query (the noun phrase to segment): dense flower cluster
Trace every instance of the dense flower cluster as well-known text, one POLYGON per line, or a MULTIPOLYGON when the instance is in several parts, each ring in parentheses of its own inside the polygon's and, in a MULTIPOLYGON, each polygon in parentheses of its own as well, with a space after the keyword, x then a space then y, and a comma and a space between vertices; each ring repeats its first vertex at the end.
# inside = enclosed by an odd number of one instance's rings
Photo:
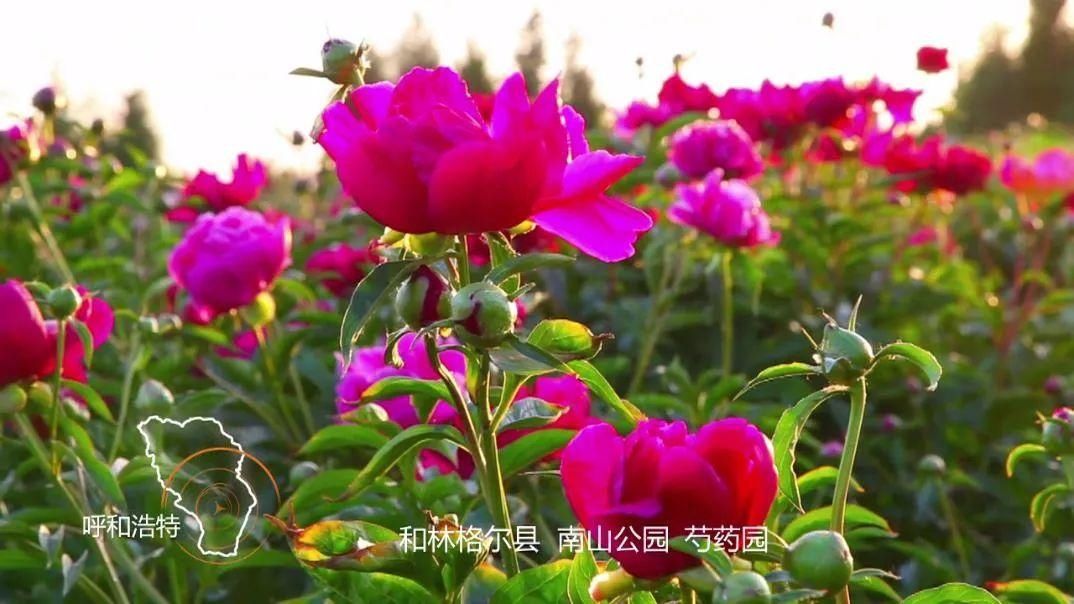
POLYGON ((988 156, 972 148, 959 145, 949 145, 941 136, 933 136, 919 142, 907 134, 895 136, 889 133, 875 135, 863 145, 862 161, 870 165, 881 166, 896 179, 894 188, 903 192, 926 192, 942 190, 958 195, 963 195, 983 188, 991 174, 992 162, 988 156))

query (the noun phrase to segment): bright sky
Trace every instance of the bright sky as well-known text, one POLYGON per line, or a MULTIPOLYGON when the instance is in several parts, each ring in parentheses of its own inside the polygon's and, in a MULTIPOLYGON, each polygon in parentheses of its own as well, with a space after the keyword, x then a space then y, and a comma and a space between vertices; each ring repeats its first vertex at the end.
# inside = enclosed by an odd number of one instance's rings
POLYGON ((658 2, 574 0, 427 0, 270 2, 247 0, 187 0, 183 2, 51 0, 47 2, 4 2, 6 29, 0 39, 0 123, 30 110, 29 100, 36 88, 54 81, 62 85, 76 110, 89 117, 115 114, 126 91, 145 89, 163 142, 165 162, 181 170, 225 169, 239 152, 248 152, 281 167, 305 168, 315 164, 319 149, 293 150, 285 135, 295 129, 306 131, 333 88, 327 81, 286 75, 293 66, 319 67, 319 48, 328 34, 390 50, 418 12, 433 35, 444 62, 458 63, 471 40, 484 49, 494 76, 511 70, 520 31, 535 7, 543 13, 549 77, 562 67, 564 42, 575 32, 583 38, 582 60, 594 72, 600 97, 615 108, 637 98, 653 99, 675 53, 693 54, 683 71, 688 82, 706 81, 718 91, 730 85, 755 85, 765 78, 787 83, 839 74, 858 80, 877 74, 896 85, 925 89, 917 116, 922 119, 948 100, 957 76, 953 71, 930 77, 915 70, 915 49, 925 44, 949 48, 952 63, 965 65, 975 58, 983 35, 997 23, 1010 31, 1014 42, 1025 37, 1029 0, 662 0, 658 2), (835 15, 834 31, 819 25, 827 10, 835 15), (639 80, 634 60, 641 55, 646 61, 645 76, 639 80))

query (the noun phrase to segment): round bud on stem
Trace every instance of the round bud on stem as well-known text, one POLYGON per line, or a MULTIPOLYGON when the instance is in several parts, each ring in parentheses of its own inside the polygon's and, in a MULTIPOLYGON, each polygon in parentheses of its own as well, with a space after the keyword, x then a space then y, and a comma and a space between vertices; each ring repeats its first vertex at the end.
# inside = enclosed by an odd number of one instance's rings
POLYGON ((396 311, 409 328, 418 330, 451 316, 451 301, 453 292, 445 279, 436 271, 427 265, 422 265, 404 282, 397 292, 395 303, 396 311))
POLYGON ((634 590, 635 579, 621 568, 613 571, 603 572, 595 576, 589 584, 589 595, 595 601, 600 602, 614 599, 618 596, 628 594, 634 590))
POLYGON ((873 360, 873 350, 871 344, 856 332, 829 323, 825 328, 823 337, 818 350, 823 371, 832 384, 849 385, 866 374, 871 367, 873 360))
POLYGON ((65 105, 65 101, 55 88, 51 86, 47 86, 38 90, 32 97, 32 102, 33 106, 47 116, 52 116, 59 109, 65 105))
POLYGON ((462 288, 451 300, 451 317, 454 322, 455 333, 463 342, 481 348, 492 348, 502 343, 504 339, 514 331, 517 318, 517 305, 510 300, 502 289, 488 282, 481 281, 462 288))
POLYGON ((54 316, 58 319, 66 319, 72 316, 82 304, 82 296, 76 289, 70 286, 64 286, 53 290, 48 294, 47 299, 48 304, 54 316))
POLYGON ((334 38, 326 41, 322 47, 322 71, 333 82, 342 85, 356 85, 360 83, 359 71, 361 59, 360 60, 359 46, 349 41, 334 38))
POLYGON ((1042 428, 1042 444, 1050 454, 1059 456, 1074 455, 1074 409, 1062 407, 1055 410, 1050 418, 1046 419, 1042 428))
POLYGON ((259 328, 269 324, 275 319, 276 313, 276 304, 274 299, 269 292, 260 292, 253 302, 240 310, 241 317, 252 327, 259 328))
POLYGON ((15 384, 10 384, 0 390, 0 415, 12 414, 20 411, 25 407, 27 400, 27 394, 22 388, 15 384))
POLYGON ((737 571, 726 577, 714 592, 712 600, 713 604, 767 604, 771 602, 771 589, 763 576, 753 571, 737 571))
POLYGON ((943 477, 946 473, 946 462, 939 456, 934 454, 930 454, 923 457, 918 464, 918 471, 922 474, 929 477, 943 477))
POLYGON ((842 535, 833 531, 819 530, 805 534, 789 546, 783 558, 783 566, 797 582, 808 588, 832 591, 841 589, 847 585, 853 570, 853 559, 850 549, 842 535))

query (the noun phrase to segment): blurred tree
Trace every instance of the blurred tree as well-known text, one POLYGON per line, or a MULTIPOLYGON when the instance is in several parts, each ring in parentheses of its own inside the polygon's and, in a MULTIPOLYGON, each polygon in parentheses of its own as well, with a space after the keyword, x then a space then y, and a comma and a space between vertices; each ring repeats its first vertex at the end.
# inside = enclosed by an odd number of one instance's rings
POLYGON ((392 59, 397 77, 404 74, 414 67, 437 67, 440 63, 439 53, 436 48, 431 35, 420 16, 415 12, 411 25, 403 35, 393 55, 392 59))
POLYGON ((519 48, 515 56, 516 63, 526 82, 527 88, 531 97, 535 96, 540 89, 542 84, 540 74, 541 69, 545 63, 542 18, 539 11, 534 11, 522 30, 519 48))
POLYGON ((484 54, 474 42, 470 41, 467 47, 467 55, 459 70, 462 77, 466 82, 471 92, 488 93, 493 92, 493 84, 487 71, 486 58, 484 54))
POLYGON ((584 117, 589 128, 600 127, 604 110, 604 105, 596 98, 594 81, 588 69, 580 64, 578 57, 582 42, 578 34, 574 34, 568 39, 566 53, 566 66, 563 76, 563 96, 565 101, 570 104, 584 117))
POLYGON ((390 65, 386 64, 387 58, 379 54, 371 48, 367 52, 367 57, 369 61, 369 66, 364 75, 364 81, 367 83, 373 83, 386 80, 391 77, 390 70, 390 65))
POLYGON ((150 112, 143 91, 136 91, 125 97, 126 107, 122 122, 122 128, 115 138, 107 140, 103 143, 105 150, 115 155, 126 165, 132 165, 138 159, 148 159, 155 160, 159 159, 159 140, 151 122, 150 112))
POLYGON ((986 40, 980 57, 969 75, 961 79, 955 93, 955 107, 946 120, 951 129, 972 132, 1004 127, 1012 122, 1024 120, 1027 115, 1037 113, 1050 120, 1074 125, 1074 31, 1063 21, 1066 0, 1030 0, 1031 12, 1027 39, 1017 55, 1012 58, 1003 47, 1003 33, 993 31, 986 40))

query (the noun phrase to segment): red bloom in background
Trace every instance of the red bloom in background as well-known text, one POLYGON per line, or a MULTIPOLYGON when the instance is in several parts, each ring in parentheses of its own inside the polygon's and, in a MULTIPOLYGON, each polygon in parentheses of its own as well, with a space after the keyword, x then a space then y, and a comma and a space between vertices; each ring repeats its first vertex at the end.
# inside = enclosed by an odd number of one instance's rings
POLYGON ((357 283, 365 276, 367 269, 380 262, 380 257, 366 248, 356 248, 344 243, 337 243, 313 253, 308 260, 306 266, 307 272, 312 276, 318 276, 325 287, 337 297, 349 297, 357 283))
POLYGON ((751 179, 762 171, 764 166, 761 158, 748 134, 735 121, 700 121, 692 123, 678 130, 668 138, 668 158, 686 176, 695 179, 702 178, 715 169, 720 169, 729 178, 751 179))
POLYGON ((948 49, 929 46, 921 46, 917 52, 917 68, 921 71, 932 74, 941 72, 949 68, 948 55, 948 49))
POLYGON ((335 161, 342 188, 376 221, 404 233, 467 234, 507 230, 529 219, 600 260, 617 261, 632 256, 634 240, 653 225, 643 212, 605 194, 606 190, 642 162, 642 158, 590 150, 584 136, 584 120, 570 107, 559 104, 558 81, 553 81, 531 103, 521 74, 510 76, 496 94, 491 120, 485 121, 460 76, 450 68, 427 69, 416 67, 394 84, 382 82, 356 88, 345 101, 333 103, 323 113, 325 128, 317 140, 335 161))
POLYGON ((717 107, 719 98, 706 84, 691 86, 684 81, 679 74, 675 73, 664 82, 658 95, 660 106, 664 107, 671 113, 676 115, 689 112, 698 112, 703 113, 717 107))
POLYGON ((49 337, 46 323, 38 306, 29 292, 21 282, 16 280, 9 280, 0 285, 0 350, 5 351, 0 356, 0 388, 12 383, 35 377, 55 353, 54 338, 49 337))
POLYGON ((846 85, 842 78, 831 78, 804 84, 800 87, 800 93, 802 97, 802 107, 805 117, 816 125, 823 128, 832 127, 840 127, 845 124, 848 117, 848 111, 858 100, 858 93, 846 85))
POLYGON ((201 211, 191 202, 196 198, 203 200, 207 209, 213 212, 220 212, 230 207, 245 206, 252 202, 260 193, 267 183, 267 170, 262 162, 250 158, 245 154, 240 154, 237 158, 231 179, 225 182, 214 173, 201 170, 182 189, 181 205, 168 211, 165 215, 173 222, 192 222, 201 211))
MULTIPOLYGON (((566 497, 578 520, 594 539, 632 530, 642 536, 644 527, 667 527, 669 538, 685 535, 691 527, 740 527, 762 525, 776 494, 777 476, 769 440, 761 431, 741 418, 730 418, 708 423, 692 435, 683 421, 644 420, 630 435, 622 438, 610 424, 593 425, 580 431, 563 452, 560 470, 566 497)), ((631 576, 654 580, 700 564, 698 559, 679 552, 647 552, 641 547, 630 548, 614 542, 609 552, 631 576)))
POLYGON ((988 156, 972 148, 957 145, 949 147, 943 155, 942 160, 936 168, 936 172, 933 178, 936 188, 942 189, 958 195, 962 195, 983 189, 992 171, 992 162, 988 156))
POLYGON ((14 125, 4 130, 0 130, 0 185, 4 185, 12 179, 15 169, 25 158, 28 152, 27 127, 14 125))
POLYGON ((673 222, 696 229, 711 236, 722 244, 732 247, 748 248, 763 245, 773 245, 779 242, 779 233, 772 231, 769 220, 755 191, 743 180, 723 180, 720 171, 714 171, 703 181, 689 185, 681 185, 675 189, 677 200, 667 209, 667 216, 673 222))
POLYGON ((960 195, 983 189, 992 171, 991 159, 986 155, 972 148, 957 145, 945 146, 944 140, 937 135, 929 138, 918 145, 911 135, 903 135, 892 140, 883 156, 883 165, 891 175, 904 176, 892 186, 901 192, 928 192, 939 189, 960 195))

